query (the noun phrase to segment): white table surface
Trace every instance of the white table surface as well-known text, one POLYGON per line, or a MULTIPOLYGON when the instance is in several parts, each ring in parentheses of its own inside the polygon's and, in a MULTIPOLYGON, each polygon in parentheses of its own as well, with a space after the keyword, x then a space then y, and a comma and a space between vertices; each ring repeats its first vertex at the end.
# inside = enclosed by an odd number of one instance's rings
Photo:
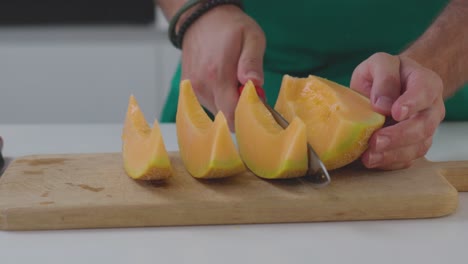
MULTIPOLYGON (((132 228, 50 231, 13 232, 0 231, 0 263, 237 263, 423 263, 465 263, 468 259, 468 193, 460 193, 459 208, 455 214, 446 217, 431 219, 341 222, 286 224, 237 225, 180 227, 132 228)), ((99 152, 120 151, 121 141, 121 124, 105 124, 95 125, 81 124, 59 125, 4 125, 0 126, 0 134, 5 138, 4 156, 15 157, 31 154, 99 152)), ((457 160, 468 160, 468 123, 449 123, 440 125, 427 158, 434 161, 457 160)), ((164 139, 168 150, 178 150, 174 124, 161 125, 164 139)))

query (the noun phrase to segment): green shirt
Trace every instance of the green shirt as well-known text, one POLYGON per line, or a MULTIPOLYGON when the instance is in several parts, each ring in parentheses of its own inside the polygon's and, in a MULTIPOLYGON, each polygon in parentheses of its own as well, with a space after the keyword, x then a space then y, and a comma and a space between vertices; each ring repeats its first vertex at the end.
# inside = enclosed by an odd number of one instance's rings
MULTIPOLYGON (((447 3, 447 0, 434 0, 422 2, 415 0, 402 1, 394 0, 375 1, 367 0, 348 1, 326 0, 291 0, 287 1, 253 0, 244 2, 245 12, 255 19, 265 32, 267 44, 264 60, 265 90, 268 101, 271 105, 275 104, 283 75, 288 74, 299 77, 304 77, 310 74, 321 76, 348 86, 354 68, 360 63, 376 52, 386 52, 392 54, 398 54, 425 31, 447 3)), ((468 87, 464 87, 452 98, 446 102, 446 120, 453 120, 468 119, 468 108, 463 105, 468 103, 468 87)), ((178 91, 181 69, 180 63, 172 80, 172 85, 161 116, 161 122, 174 122, 177 108, 178 91)))

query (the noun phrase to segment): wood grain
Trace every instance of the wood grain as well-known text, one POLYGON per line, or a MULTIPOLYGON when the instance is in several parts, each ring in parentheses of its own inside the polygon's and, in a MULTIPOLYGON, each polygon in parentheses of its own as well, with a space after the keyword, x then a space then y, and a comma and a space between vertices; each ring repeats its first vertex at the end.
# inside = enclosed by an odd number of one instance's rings
POLYGON ((456 163, 444 168, 438 164, 422 160, 410 169, 394 171, 371 171, 354 164, 331 173, 332 182, 327 188, 315 189, 306 178, 283 180, 262 180, 249 172, 229 178, 213 180, 198 180, 190 176, 184 168, 178 153, 172 151, 171 158, 176 174, 166 182, 139 182, 128 177, 123 170, 120 153, 45 155, 22 156, 11 164, 0 179, 0 229, 13 230, 96 228, 158 226, 299 222, 426 218, 444 216, 455 212, 458 204, 458 192, 439 172, 466 187, 466 177, 459 176, 467 171, 468 163, 456 163))
POLYGON ((456 161, 452 162, 442 162, 434 163, 440 174, 446 178, 458 191, 463 192, 468 191, 468 162, 464 161, 456 161))

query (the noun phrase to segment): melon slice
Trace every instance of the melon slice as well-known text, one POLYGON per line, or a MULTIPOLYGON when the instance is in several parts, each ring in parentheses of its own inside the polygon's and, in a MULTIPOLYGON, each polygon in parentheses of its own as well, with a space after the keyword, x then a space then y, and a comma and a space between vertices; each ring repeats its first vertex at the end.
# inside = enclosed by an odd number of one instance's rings
POLYGON ((245 165, 241 159, 228 127, 226 118, 222 112, 218 112, 213 122, 206 113, 200 104, 194 92, 189 80, 182 80, 180 86, 178 108, 176 116, 176 125, 179 148, 182 160, 187 171, 195 178, 220 178, 232 176, 246 171, 245 165))
POLYGON ((246 165, 253 173, 262 178, 271 179, 300 177, 305 175, 308 167, 307 152, 307 141, 305 124, 298 118, 293 118, 288 127, 285 129, 278 125, 271 114, 260 99, 252 82, 248 81, 244 87, 235 111, 235 127, 237 140, 240 154, 246 165))
POLYGON ((328 170, 331 170, 342 167, 358 159, 368 146, 368 141, 374 131, 382 127, 386 118, 372 109, 369 99, 349 88, 323 78, 311 75, 306 78, 298 78, 284 75, 275 109, 279 112, 289 121, 297 117, 305 122, 307 129, 307 137, 308 141, 317 153, 328 170))
POLYGON ((134 96, 132 94, 130 97, 122 135, 122 149, 124 168, 128 176, 134 179, 141 180, 162 180, 166 179, 172 175, 172 169, 171 162, 164 143, 157 120, 155 120, 152 128, 150 128, 134 96))

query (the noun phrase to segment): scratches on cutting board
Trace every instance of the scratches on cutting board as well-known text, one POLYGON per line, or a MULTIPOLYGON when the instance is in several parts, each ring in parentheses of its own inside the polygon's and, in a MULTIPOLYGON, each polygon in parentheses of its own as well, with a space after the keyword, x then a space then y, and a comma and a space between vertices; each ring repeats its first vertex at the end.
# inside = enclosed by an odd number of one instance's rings
POLYGON ((42 170, 27 170, 23 171, 24 174, 31 175, 40 175, 44 174, 44 171, 42 170))
POLYGON ((73 187, 80 187, 82 189, 89 191, 95 192, 99 192, 105 189, 102 187, 94 187, 84 184, 78 184, 68 183, 64 183, 66 184, 73 187))
POLYGON ((17 163, 26 163, 30 166, 53 165, 58 164, 64 164, 65 160, 66 161, 68 160, 64 158, 42 158, 40 159, 26 159, 18 160, 17 163))

